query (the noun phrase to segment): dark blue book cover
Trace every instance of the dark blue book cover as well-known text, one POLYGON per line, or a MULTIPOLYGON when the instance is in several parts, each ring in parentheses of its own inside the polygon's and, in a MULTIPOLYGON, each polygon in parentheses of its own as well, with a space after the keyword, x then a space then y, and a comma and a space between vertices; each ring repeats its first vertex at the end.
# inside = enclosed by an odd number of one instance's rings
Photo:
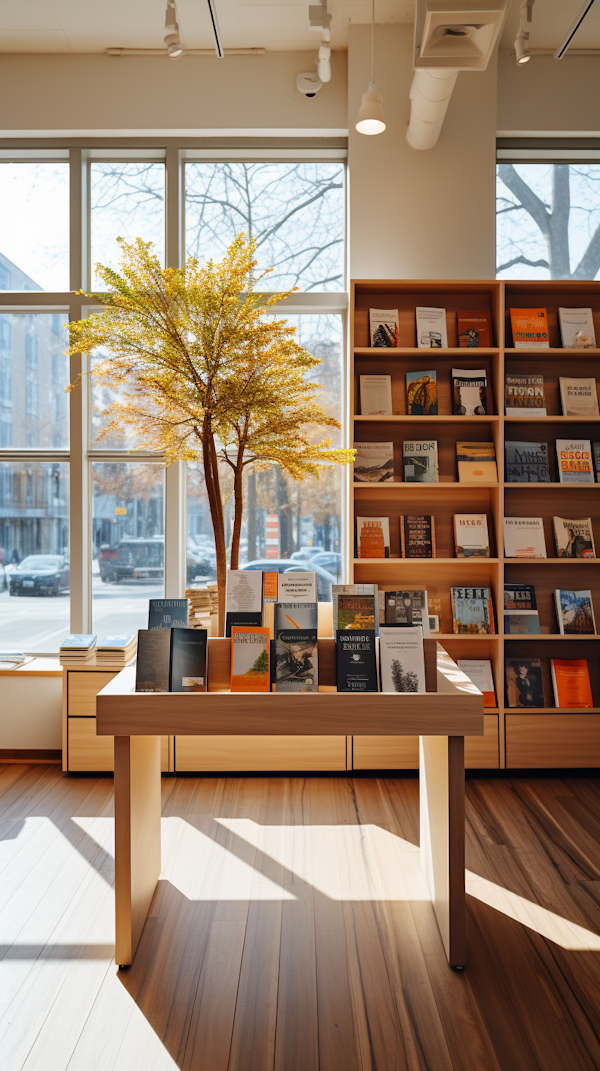
POLYGON ((152 631, 157 630, 166 630, 172 628, 188 628, 188 599, 149 599, 149 612, 148 629, 152 631))
POLYGON ((231 627, 242 627, 249 626, 262 627, 262 611, 230 611, 226 613, 226 623, 225 634, 226 638, 231 638, 231 627))
POLYGON ((337 692, 378 692, 375 635, 375 631, 361 630, 337 630, 336 638, 337 692))
POLYGON ((203 692, 207 690, 207 629, 181 628, 175 627, 170 632, 170 659, 169 692, 203 692))

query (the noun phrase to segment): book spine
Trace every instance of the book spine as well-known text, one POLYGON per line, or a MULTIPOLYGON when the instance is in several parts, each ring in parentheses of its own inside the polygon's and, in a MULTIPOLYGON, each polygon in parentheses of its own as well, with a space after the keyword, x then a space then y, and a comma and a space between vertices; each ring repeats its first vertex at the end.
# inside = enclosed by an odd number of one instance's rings
POLYGON ((432 558, 437 558, 436 548, 435 525, 435 519, 433 515, 431 517, 431 540, 432 554, 432 558))
POLYGON ((404 516, 400 516, 399 520, 400 526, 401 555, 402 559, 406 557, 406 544, 405 523, 406 519, 404 516))

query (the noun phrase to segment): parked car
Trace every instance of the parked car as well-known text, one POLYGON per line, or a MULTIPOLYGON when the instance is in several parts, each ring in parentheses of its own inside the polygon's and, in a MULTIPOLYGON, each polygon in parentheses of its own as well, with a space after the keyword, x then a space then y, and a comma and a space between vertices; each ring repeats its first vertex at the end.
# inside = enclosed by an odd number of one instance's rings
POLYGON ((10 596, 25 595, 34 596, 47 595, 58 596, 61 591, 69 590, 69 559, 64 555, 37 554, 28 556, 12 569, 8 575, 9 591, 10 596))
POLYGON ((297 551, 293 552, 290 556, 290 560, 296 560, 307 561, 324 552, 323 548, 320 546, 305 546, 307 547, 302 547, 297 551))
POLYGON ((319 565, 333 573, 339 574, 341 568, 342 556, 336 552, 322 552, 309 559, 309 565, 311 568, 315 565, 319 565))
POLYGON ((337 577, 320 565, 315 565, 311 562, 306 562, 290 559, 259 559, 243 566, 244 569, 283 573, 294 572, 314 571, 317 575, 317 596, 319 601, 332 601, 331 585, 337 582, 337 577))
POLYGON ((164 576, 164 539, 144 538, 130 538, 121 540, 117 546, 113 548, 103 545, 100 550, 99 559, 99 568, 102 581, 118 583, 122 580, 129 579, 162 580, 164 576))

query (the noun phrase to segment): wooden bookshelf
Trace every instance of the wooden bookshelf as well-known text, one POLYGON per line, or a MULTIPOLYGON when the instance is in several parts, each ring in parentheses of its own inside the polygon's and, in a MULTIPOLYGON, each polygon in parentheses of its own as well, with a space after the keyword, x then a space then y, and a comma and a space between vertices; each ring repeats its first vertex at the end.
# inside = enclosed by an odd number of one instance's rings
MULTIPOLYGON (((578 352, 561 349, 558 306, 592 307, 596 332, 600 339, 600 283, 552 281, 385 281, 354 281, 351 286, 349 405, 352 441, 394 441, 394 482, 380 484, 350 483, 348 546, 354 548, 356 516, 388 516, 390 520, 390 559, 350 559, 350 582, 377 583, 382 590, 426 588, 431 612, 440 615, 440 639, 453 658, 488 658, 492 661, 498 708, 486 711, 486 735, 466 764, 507 768, 600 766, 600 635, 583 639, 560 635, 554 608, 555 588, 591 589, 596 617, 600 623, 600 559, 559 560, 555 550, 552 517, 591 517, 595 541, 600 555, 600 484, 570 485, 557 483, 555 439, 573 436, 600 441, 600 421, 562 416, 558 376, 596 376, 600 394, 600 349, 578 352), (455 636, 452 632, 450 586, 489 586, 492 590, 498 634, 491 636, 455 636), (540 710, 514 710, 505 701, 504 658, 518 656, 524 640, 528 656, 542 661, 546 707, 540 710), (588 658, 594 707, 588 710, 555 709, 550 674, 550 657, 588 658), (508 440, 548 441, 552 484, 504 483, 504 442, 508 440), (503 636, 503 583, 534 583, 540 620, 541 636, 503 636), (504 373, 544 374, 547 417, 513 418, 504 416, 504 373), (452 415, 450 367, 486 368, 488 379, 488 414, 467 419, 452 415), (542 516, 548 559, 518 560, 504 558, 503 521, 505 516, 542 516), (476 485, 457 482, 455 441, 494 441, 500 481, 476 485), (405 484, 402 480, 402 441, 416 436, 419 424, 424 438, 438 441, 439 484, 405 484), (483 560, 454 557, 453 513, 487 513, 492 557, 483 560), (551 349, 529 351, 512 348, 509 307, 546 307, 551 349), (437 555, 435 559, 400 558, 399 517, 407 513, 435 516, 437 555), (439 415, 428 417, 406 415, 406 373, 436 368, 439 415), (393 416, 362 416, 360 412, 359 376, 373 373, 391 374, 393 416), (494 346, 480 349, 458 348, 456 313, 458 309, 489 309, 494 346), (416 348, 415 306, 445 307, 449 348, 425 350, 416 348), (399 349, 381 349, 369 347, 368 308, 399 309, 399 349)), ((408 740, 353 739, 354 764, 372 768, 415 767, 415 750, 408 740)))

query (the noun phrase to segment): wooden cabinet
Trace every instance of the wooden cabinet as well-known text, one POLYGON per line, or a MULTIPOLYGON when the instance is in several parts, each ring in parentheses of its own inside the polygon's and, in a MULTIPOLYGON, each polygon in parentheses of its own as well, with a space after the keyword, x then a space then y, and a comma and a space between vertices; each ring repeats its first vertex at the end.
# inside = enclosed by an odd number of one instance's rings
MULTIPOLYGON (((418 769, 419 763, 418 737, 408 737, 358 736, 353 738, 353 769, 418 769)), ((484 715, 484 737, 465 737, 465 767, 478 769, 499 767, 499 757, 498 714, 484 715)))
POLYGON ((600 714, 590 713, 556 713, 543 714, 506 714, 506 768, 584 768, 600 766, 600 714))
POLYGON ((240 736, 206 737, 176 736, 175 741, 175 772, 240 771, 329 771, 346 769, 346 736, 323 737, 305 736, 290 737, 274 736, 240 736))
POLYGON ((104 771, 112 771, 114 767, 114 750, 112 737, 96 736, 96 722, 95 717, 69 717, 67 730, 68 766, 69 772, 104 771))

